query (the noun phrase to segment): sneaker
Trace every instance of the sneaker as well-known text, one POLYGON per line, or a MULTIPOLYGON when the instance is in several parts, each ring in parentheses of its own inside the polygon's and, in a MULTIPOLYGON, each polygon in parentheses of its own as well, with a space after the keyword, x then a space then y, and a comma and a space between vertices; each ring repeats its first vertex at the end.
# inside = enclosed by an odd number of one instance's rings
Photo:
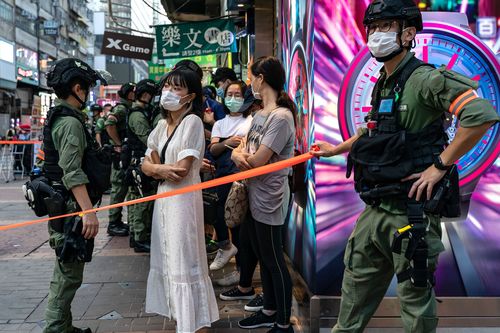
POLYGON ((231 248, 227 250, 219 249, 217 254, 214 260, 210 265, 210 270, 214 271, 217 270, 222 269, 229 261, 233 256, 237 254, 238 251, 236 247, 232 244, 231 243, 231 248))
POLYGON ((215 281, 216 284, 220 286, 226 287, 237 284, 239 283, 240 275, 241 274, 237 271, 234 271, 229 274, 226 275, 222 278, 215 281))
POLYGON ((256 312, 262 309, 263 309, 264 300, 263 295, 264 294, 259 294, 247 304, 245 305, 244 309, 247 311, 252 312, 256 312))
POLYGON ((216 242, 212 240, 211 240, 207 243, 206 247, 207 257, 210 259, 214 259, 218 252, 219 248, 216 242))
POLYGON ((220 299, 225 300, 223 301, 240 300, 250 300, 254 298, 255 296, 255 292, 253 288, 252 289, 252 290, 246 293, 241 292, 239 288, 238 287, 234 287, 234 288, 227 291, 223 292, 219 295, 220 299))
POLYGON ((257 312, 251 315, 251 316, 239 321, 238 324, 239 327, 245 329, 252 329, 262 327, 273 327, 275 323, 276 315, 276 314, 271 315, 273 316, 268 316, 263 313, 261 309, 260 311, 257 312))
POLYGON ((267 331, 267 333, 294 333, 294 330, 291 324, 286 328, 282 328, 275 324, 271 330, 267 331))

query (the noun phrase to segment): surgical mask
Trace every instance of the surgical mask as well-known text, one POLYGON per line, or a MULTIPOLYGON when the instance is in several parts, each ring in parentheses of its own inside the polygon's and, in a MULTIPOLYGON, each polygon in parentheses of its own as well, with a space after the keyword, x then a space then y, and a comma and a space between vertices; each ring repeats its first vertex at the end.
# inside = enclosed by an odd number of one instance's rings
POLYGON ((255 99, 261 100, 262 99, 261 95, 258 91, 254 90, 254 84, 251 84, 251 88, 252 94, 253 94, 255 99))
POLYGON ((216 89, 216 92, 217 96, 223 99, 224 99, 224 92, 225 94, 224 88, 220 87, 216 89))
POLYGON ((244 102, 244 99, 239 97, 234 97, 234 96, 229 99, 227 98, 226 97, 225 104, 230 111, 234 113, 241 112, 240 110, 244 102))
POLYGON ((160 103, 162 107, 166 110, 174 112, 179 110, 182 108, 185 103, 180 104, 181 97, 176 94, 171 92, 172 91, 163 91, 161 96, 160 103))
POLYGON ((369 35, 367 45, 373 57, 375 57, 377 61, 383 62, 387 61, 391 59, 395 56, 402 52, 403 48, 397 43, 398 32, 388 31, 390 32, 383 32, 377 31, 369 35))

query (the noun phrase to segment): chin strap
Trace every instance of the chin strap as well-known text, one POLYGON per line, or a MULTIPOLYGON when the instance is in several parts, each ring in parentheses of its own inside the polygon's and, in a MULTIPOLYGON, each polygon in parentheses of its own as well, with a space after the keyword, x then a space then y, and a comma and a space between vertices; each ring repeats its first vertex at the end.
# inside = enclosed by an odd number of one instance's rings
MULTIPOLYGON (((71 95, 81 104, 80 106, 80 110, 81 110, 85 109, 86 105, 86 102, 81 99, 74 91, 71 91, 71 95)), ((86 96, 86 100, 88 95, 88 93, 86 96)))

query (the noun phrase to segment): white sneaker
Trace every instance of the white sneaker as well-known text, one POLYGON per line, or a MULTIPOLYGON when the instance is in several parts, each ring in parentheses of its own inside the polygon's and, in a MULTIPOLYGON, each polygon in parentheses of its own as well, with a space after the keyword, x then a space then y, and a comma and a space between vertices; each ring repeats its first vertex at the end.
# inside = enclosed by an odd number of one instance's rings
POLYGON ((210 265, 210 270, 214 271, 217 270, 222 269, 229 261, 233 256, 237 254, 238 251, 236 247, 232 244, 231 243, 231 248, 228 250, 219 249, 217 254, 214 260, 210 265))
POLYGON ((226 287, 238 284, 239 282, 240 277, 240 273, 238 271, 234 271, 229 274, 226 275, 222 278, 215 281, 216 284, 220 286, 226 287))

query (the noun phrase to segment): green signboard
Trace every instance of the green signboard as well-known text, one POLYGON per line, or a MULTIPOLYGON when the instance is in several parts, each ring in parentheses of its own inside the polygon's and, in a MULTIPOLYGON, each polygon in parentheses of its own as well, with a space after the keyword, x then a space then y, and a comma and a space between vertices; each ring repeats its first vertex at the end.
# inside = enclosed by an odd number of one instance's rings
MULTIPOLYGON (((217 60, 216 55, 206 55, 208 56, 184 57, 186 58, 168 59, 162 60, 161 63, 154 63, 153 61, 149 61, 148 64, 149 79, 151 79, 158 82, 162 76, 168 72, 178 62, 183 59, 189 59, 196 62, 200 67, 205 68, 210 68, 217 67, 217 60)), ((153 59, 157 56, 153 55, 153 59)))
POLYGON ((156 26, 156 35, 158 59, 180 58, 230 52, 236 52, 235 27, 232 20, 224 19, 215 20, 156 26))

